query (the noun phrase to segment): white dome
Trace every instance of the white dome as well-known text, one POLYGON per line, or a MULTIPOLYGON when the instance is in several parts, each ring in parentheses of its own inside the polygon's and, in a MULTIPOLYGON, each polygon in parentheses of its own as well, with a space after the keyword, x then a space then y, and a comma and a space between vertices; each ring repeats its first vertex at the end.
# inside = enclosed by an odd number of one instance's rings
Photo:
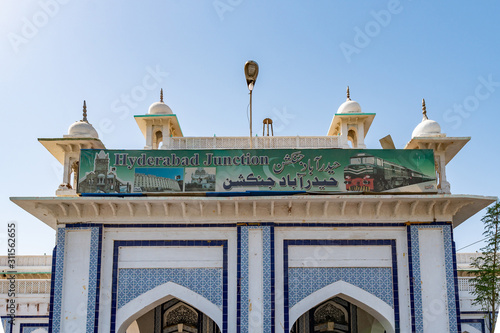
POLYGON ((80 120, 74 123, 69 127, 68 132, 68 136, 73 137, 85 137, 98 138, 98 134, 97 132, 92 125, 85 121, 80 120))
POLYGON ((424 119, 421 123, 418 124, 412 133, 412 138, 419 137, 443 136, 441 132, 441 127, 436 121, 428 119, 424 119))
POLYGON ((422 99, 422 111, 423 117, 422 122, 418 124, 412 133, 412 138, 419 137, 442 137, 447 136, 441 132, 441 127, 436 121, 428 119, 427 114, 425 100, 426 99, 422 99))
POLYGON ((173 114, 173 113, 169 106, 167 105, 163 102, 155 102, 149 107, 148 114, 156 115, 167 114, 173 114))
POLYGON ((337 114, 356 113, 361 113, 362 111, 360 106, 359 103, 356 102, 351 100, 347 100, 338 108, 337 113, 337 114))

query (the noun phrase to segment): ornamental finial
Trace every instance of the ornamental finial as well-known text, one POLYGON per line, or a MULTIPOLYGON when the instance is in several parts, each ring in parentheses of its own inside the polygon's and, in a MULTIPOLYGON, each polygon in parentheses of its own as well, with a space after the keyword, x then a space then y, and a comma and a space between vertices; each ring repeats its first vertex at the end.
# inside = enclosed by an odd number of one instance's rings
POLYGON ((163 90, 161 87, 160 98, 160 102, 163 102, 163 90))
POLYGON ((423 120, 428 120, 427 114, 426 107, 425 99, 422 99, 422 108, 423 120))
POLYGON ((351 101, 349 100, 351 100, 350 97, 350 93, 349 86, 347 86, 347 100, 351 101))
POLYGON ((88 122, 87 117, 87 111, 86 102, 84 99, 83 106, 83 117, 82 121, 87 122, 88 122))

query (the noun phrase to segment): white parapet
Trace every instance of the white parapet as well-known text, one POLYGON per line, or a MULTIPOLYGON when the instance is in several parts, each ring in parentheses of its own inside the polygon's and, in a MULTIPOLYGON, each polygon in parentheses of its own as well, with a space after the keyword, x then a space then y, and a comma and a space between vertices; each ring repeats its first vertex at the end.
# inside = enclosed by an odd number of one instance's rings
POLYGON ((249 137, 217 137, 172 137, 165 141, 161 148, 169 150, 182 149, 247 149, 251 148, 256 149, 296 149, 319 148, 339 148, 339 144, 338 137, 334 136, 271 136, 253 137, 251 146, 249 137))

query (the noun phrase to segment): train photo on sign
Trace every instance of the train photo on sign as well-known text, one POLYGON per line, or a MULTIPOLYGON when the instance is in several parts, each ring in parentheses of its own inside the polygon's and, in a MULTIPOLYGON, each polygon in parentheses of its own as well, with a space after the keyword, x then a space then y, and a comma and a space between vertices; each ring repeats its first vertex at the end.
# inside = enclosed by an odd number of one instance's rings
POLYGON ((376 192, 380 192, 396 188, 435 180, 435 177, 430 176, 418 171, 388 161, 376 156, 360 153, 350 158, 350 164, 344 168, 344 181, 347 191, 376 192))

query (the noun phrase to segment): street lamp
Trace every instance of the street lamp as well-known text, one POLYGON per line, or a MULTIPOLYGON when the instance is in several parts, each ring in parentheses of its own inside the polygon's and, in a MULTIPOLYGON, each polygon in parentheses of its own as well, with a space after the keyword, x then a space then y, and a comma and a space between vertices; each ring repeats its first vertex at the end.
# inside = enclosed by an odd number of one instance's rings
POLYGON ((253 148, 252 141, 252 93, 258 74, 259 69, 258 64, 254 61, 247 61, 245 64, 244 69, 247 85, 249 90, 250 100, 249 108, 250 110, 250 148, 253 148))

